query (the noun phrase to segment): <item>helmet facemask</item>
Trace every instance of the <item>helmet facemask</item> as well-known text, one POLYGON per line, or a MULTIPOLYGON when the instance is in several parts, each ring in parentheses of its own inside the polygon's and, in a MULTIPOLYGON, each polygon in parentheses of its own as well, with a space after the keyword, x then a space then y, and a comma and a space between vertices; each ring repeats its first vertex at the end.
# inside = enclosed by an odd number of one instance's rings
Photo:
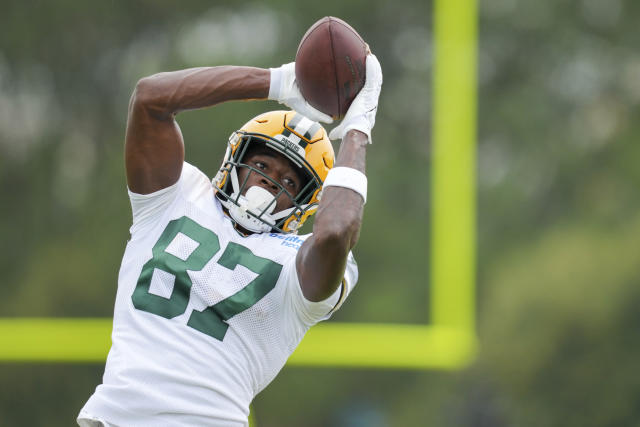
POLYGON ((309 203, 320 190, 322 182, 304 156, 304 152, 300 153, 293 147, 285 142, 262 134, 247 132, 241 130, 233 133, 229 139, 229 145, 222 166, 214 179, 214 184, 218 189, 216 194, 234 222, 245 230, 258 233, 271 231, 288 233, 295 232, 309 214, 317 209, 317 202, 309 203), (262 171, 246 163, 246 159, 257 143, 274 151, 287 158, 301 180, 301 189, 295 197, 281 184, 262 171), (279 189, 275 195, 261 187, 255 186, 247 188, 247 184, 252 174, 258 174, 279 189), (274 213, 277 199, 282 195, 288 198, 292 206, 274 213), (238 171, 245 168, 248 172, 240 182, 238 171))

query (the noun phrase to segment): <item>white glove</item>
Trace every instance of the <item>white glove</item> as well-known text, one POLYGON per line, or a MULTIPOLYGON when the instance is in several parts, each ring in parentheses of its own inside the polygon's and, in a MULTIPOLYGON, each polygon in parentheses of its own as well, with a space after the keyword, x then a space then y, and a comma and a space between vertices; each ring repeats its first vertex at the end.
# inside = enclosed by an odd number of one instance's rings
POLYGON ((332 123, 333 119, 328 115, 321 112, 310 105, 303 97, 296 82, 295 73, 295 62, 285 64, 278 68, 270 68, 270 86, 268 100, 275 100, 289 107, 314 121, 319 121, 327 123, 332 123))
POLYGON ((375 55, 371 53, 366 56, 366 79, 365 84, 352 103, 340 125, 333 129, 329 134, 329 139, 342 139, 348 131, 354 129, 362 132, 367 135, 369 143, 372 143, 371 131, 374 126, 377 107, 383 79, 382 74, 381 67, 375 55))

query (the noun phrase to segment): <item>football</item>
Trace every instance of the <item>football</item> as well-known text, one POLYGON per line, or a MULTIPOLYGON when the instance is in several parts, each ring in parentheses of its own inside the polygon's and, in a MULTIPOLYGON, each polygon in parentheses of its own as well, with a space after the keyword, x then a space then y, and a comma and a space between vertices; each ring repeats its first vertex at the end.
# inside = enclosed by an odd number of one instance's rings
POLYGON ((296 54, 295 65, 296 80, 303 96, 311 106, 336 119, 340 119, 345 115, 354 98, 365 84, 366 57, 368 50, 368 46, 359 34, 347 23, 337 17, 324 17, 311 26, 301 40, 296 54))

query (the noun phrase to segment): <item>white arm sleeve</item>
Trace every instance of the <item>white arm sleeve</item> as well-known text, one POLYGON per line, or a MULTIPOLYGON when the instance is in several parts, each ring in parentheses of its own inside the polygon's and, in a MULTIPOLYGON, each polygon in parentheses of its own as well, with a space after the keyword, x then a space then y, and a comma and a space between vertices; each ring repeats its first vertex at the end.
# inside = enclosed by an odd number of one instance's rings
POLYGON ((299 318, 305 325, 309 327, 321 321, 329 319, 334 312, 338 310, 355 286, 358 278, 358 271, 356 263, 351 251, 348 256, 344 277, 341 283, 333 294, 325 300, 318 302, 313 302, 306 299, 303 294, 298 277, 297 270, 295 266, 295 256, 291 262, 284 266, 282 274, 286 281, 291 302, 299 318))

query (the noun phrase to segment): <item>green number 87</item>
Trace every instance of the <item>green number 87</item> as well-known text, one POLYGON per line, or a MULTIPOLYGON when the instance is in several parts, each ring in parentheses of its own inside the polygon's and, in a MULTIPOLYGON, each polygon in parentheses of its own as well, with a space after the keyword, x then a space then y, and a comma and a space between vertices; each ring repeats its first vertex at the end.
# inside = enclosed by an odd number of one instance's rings
MULTIPOLYGON (((188 217, 184 216, 178 219, 170 221, 152 249, 153 257, 144 264, 131 298, 135 308, 170 319, 184 313, 188 305, 192 283, 188 271, 201 271, 220 249, 219 237, 212 231, 200 225, 188 217), (173 289, 169 299, 149 292, 153 275, 155 269, 167 272, 175 277, 173 289), (184 260, 166 251, 167 248, 180 232, 195 241, 199 244, 184 260)), ((275 287, 283 265, 254 254, 246 247, 230 242, 217 262, 224 267, 232 270, 240 265, 259 275, 242 289, 233 295, 201 311, 193 310, 188 320, 187 325, 205 334, 222 341, 229 326, 226 321, 254 305, 275 287)))

